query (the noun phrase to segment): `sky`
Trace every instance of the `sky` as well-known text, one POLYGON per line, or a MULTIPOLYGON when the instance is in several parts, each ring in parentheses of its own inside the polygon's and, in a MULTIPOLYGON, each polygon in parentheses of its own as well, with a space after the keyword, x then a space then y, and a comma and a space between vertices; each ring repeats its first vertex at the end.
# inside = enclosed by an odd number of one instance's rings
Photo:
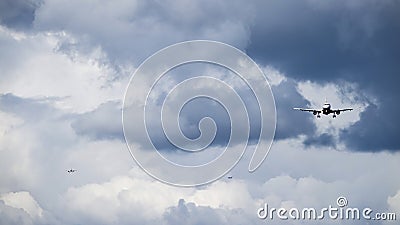
MULTIPOLYGON (((377 212, 394 212, 400 217, 400 149, 399 104, 400 92, 398 88, 400 69, 400 1, 356 0, 320 1, 316 0, 284 1, 208 1, 146 1, 124 0, 109 1, 91 0, 0 0, 0 224, 262 224, 396 224, 396 221, 336 220, 260 220, 256 211, 266 203, 274 208, 313 207, 318 209, 336 204, 337 197, 345 196, 350 207, 370 208, 377 212), (187 188, 172 186, 158 181, 144 172, 132 158, 125 141, 121 116, 125 91, 134 72, 144 60, 160 49, 179 42, 199 39, 223 42, 238 48, 254 60, 265 75, 273 92, 276 109, 276 130, 273 143, 265 162, 252 174, 247 169, 252 151, 246 151, 243 158, 229 174, 233 179, 223 178, 209 184, 187 188), (334 120, 330 115, 317 119, 310 113, 295 111, 292 107, 320 107, 326 99, 335 107, 354 107, 353 111, 342 113, 334 120), (70 168, 77 169, 75 173, 66 173, 70 168)), ((199 155, 180 155, 163 134, 156 116, 150 117, 150 135, 165 157, 174 161, 194 164, 208 161, 223 151, 230 133, 230 118, 221 106, 205 98, 186 104, 180 115, 183 133, 192 139, 199 136, 198 122, 207 115, 215 120, 218 131, 210 147, 199 155)), ((260 119, 253 97, 246 86, 232 73, 212 64, 199 63, 180 66, 169 72, 158 82, 152 97, 156 115, 170 88, 187 78, 207 74, 229 83, 246 103, 250 117, 249 148, 253 148, 260 135, 260 119)), ((137 130, 131 142, 138 148, 143 148, 143 134, 137 130)), ((215 89, 211 93, 226 97, 226 93, 215 89)), ((179 96, 190 95, 190 90, 184 90, 179 96)), ((212 87, 207 81, 203 86, 212 87)))

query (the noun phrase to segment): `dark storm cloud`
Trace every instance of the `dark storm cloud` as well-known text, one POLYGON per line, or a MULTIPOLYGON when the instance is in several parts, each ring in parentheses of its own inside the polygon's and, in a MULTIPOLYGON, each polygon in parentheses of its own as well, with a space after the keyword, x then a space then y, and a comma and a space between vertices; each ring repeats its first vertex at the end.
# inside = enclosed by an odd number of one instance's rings
POLYGON ((257 13, 256 22, 251 31, 251 42, 248 48, 248 53, 258 59, 271 64, 275 66, 291 77, 321 81, 329 81, 333 79, 344 78, 351 81, 359 81, 364 75, 363 73, 373 69, 372 74, 386 68, 382 65, 392 65, 400 55, 399 46, 400 25, 398 22, 400 18, 400 2, 386 3, 378 1, 335 1, 329 2, 293 1, 289 4, 279 1, 266 1, 258 7, 260 11, 257 13))
POLYGON ((6 25, 7 27, 14 28, 26 28, 31 27, 33 20, 34 22, 36 8, 39 6, 38 1, 35 2, 31 0, 2 0, 0 3, 0 24, 6 25))
POLYGON ((361 120, 341 133, 346 144, 354 149, 372 151, 377 151, 386 149, 395 151, 400 149, 400 140, 393 135, 400 133, 400 127, 392 125, 399 122, 400 107, 397 103, 400 94, 398 88, 400 69, 398 62, 400 54, 400 1, 354 1, 290 1, 290 3, 279 1, 271 1, 259 2, 255 23, 251 30, 250 44, 247 50, 249 55, 264 63, 272 65, 282 71, 286 76, 301 80, 309 80, 321 83, 330 82, 338 82, 342 80, 357 83, 360 92, 376 97, 379 105, 369 107, 361 115, 361 120))
POLYGON ((121 116, 121 104, 118 102, 112 102, 112 101, 100 105, 99 107, 94 110, 77 116, 71 124, 76 133, 80 135, 85 135, 91 138, 96 139, 124 139, 123 134, 121 116))
POLYGON ((295 137, 302 134, 310 135, 314 133, 316 129, 315 125, 312 121, 313 118, 306 114, 297 112, 292 108, 307 105, 310 103, 302 97, 297 91, 295 82, 292 80, 288 80, 280 83, 279 85, 272 88, 274 94, 277 112, 277 124, 275 136, 276 139, 283 139, 288 138, 295 137))
POLYGON ((390 106, 391 103, 395 103, 391 101, 381 104, 382 109, 375 105, 370 105, 365 112, 361 114, 360 122, 354 124, 348 129, 341 131, 340 136, 347 144, 350 147, 358 150, 375 152, 380 149, 393 150, 399 150, 400 143, 399 136, 400 129, 398 126, 398 119, 394 118, 399 116, 391 111, 397 106, 390 106))
MULTIPOLYGON (((180 121, 182 133, 187 137, 191 139, 197 139, 201 134, 199 128, 199 124, 200 120, 206 117, 210 117, 215 121, 217 129, 216 136, 215 136, 211 145, 226 146, 229 140, 230 133, 230 123, 229 116, 224 107, 211 99, 197 98, 190 101, 182 108, 180 115, 180 121)), ((156 121, 156 126, 149 128, 148 131, 153 143, 157 148, 166 149, 175 149, 174 145, 170 143, 164 133, 164 129, 159 118, 160 114, 155 117, 151 118, 151 120, 156 121)), ((251 130, 250 139, 254 135, 258 135, 255 126, 255 121, 251 130)))
POLYGON ((243 48, 247 42, 248 32, 246 23, 251 15, 248 4, 242 6, 241 1, 232 1, 228 4, 221 0, 217 1, 125 1, 117 3, 98 1, 91 2, 63 0, 59 1, 48 1, 39 8, 34 23, 35 29, 42 31, 50 30, 55 31, 64 30, 76 37, 75 44, 81 48, 95 47, 100 46, 105 51, 111 62, 116 63, 128 63, 138 66, 144 59, 160 49, 177 42, 195 39, 209 39, 223 41, 243 48))
POLYGON ((336 143, 336 142, 333 136, 329 134, 325 133, 322 134, 317 136, 308 136, 306 140, 304 140, 303 144, 306 146, 330 146, 335 147, 336 143))
MULTIPOLYGON (((253 16, 254 6, 238 1, 234 1, 229 4, 218 1, 211 4, 194 2, 184 4, 172 2, 140 2, 127 4, 124 8, 114 4, 110 9, 105 5, 100 4, 95 7, 84 2, 58 1, 60 2, 47 2, 38 9, 34 24, 35 30, 57 30, 61 28, 74 36, 71 41, 65 40, 59 43, 59 50, 64 53, 73 55, 75 50, 79 52, 86 52, 94 46, 100 45, 111 62, 129 60, 129 64, 134 65, 152 53, 160 48, 172 43, 190 39, 205 39, 220 40, 242 49, 247 43, 249 34, 248 28, 253 16), (116 26, 104 26, 104 24, 119 24, 116 26)), ((286 83, 275 88, 277 93, 278 124, 276 137, 280 139, 294 137, 300 134, 310 134, 315 127, 307 116, 298 114, 294 115, 290 108, 307 103, 295 89, 295 83, 286 83)), ((105 114, 114 119, 121 114, 117 112, 111 113, 111 108, 103 106, 96 110, 81 117, 71 124, 77 134, 86 135, 92 138, 114 138, 122 136, 120 126, 116 127, 116 122, 110 126, 106 119, 94 119, 100 116, 106 118, 105 114)), ((188 126, 184 127, 184 133, 191 137, 197 137, 199 133, 197 126, 199 119, 208 114, 203 113, 208 106, 204 104, 187 111, 188 126)), ((213 144, 222 145, 226 144, 229 133, 229 125, 223 113, 210 112, 219 122, 219 131, 213 144)), ((256 119, 251 120, 250 141, 257 140, 260 132, 258 112, 254 110, 256 104, 250 104, 249 114, 256 119)), ((160 130, 160 133, 156 133, 156 145, 171 147, 160 130)))
MULTIPOLYGON (((316 129, 313 119, 315 118, 306 113, 299 113, 292 108, 296 107, 303 106, 311 104, 296 90, 296 83, 291 79, 282 81, 279 85, 272 86, 276 105, 277 121, 276 128, 275 139, 280 139, 293 138, 302 135, 313 135, 316 129)), ((217 133, 211 145, 226 146, 229 140, 231 126, 229 116, 223 107, 209 99, 200 98, 191 101, 183 107, 180 116, 181 124, 185 124, 181 128, 183 133, 189 138, 197 138, 200 134, 198 126, 199 122, 202 118, 209 117, 215 121, 217 126, 217 133)), ((242 87, 236 91, 241 97, 248 111, 248 115, 250 126, 249 141, 256 144, 260 135, 260 115, 259 106, 254 96, 247 87, 242 87)), ((168 142, 159 119, 160 111, 154 119, 160 122, 152 124, 148 130, 155 146, 162 149, 169 149, 173 148, 172 144, 168 142)), ((189 93, 182 93, 183 96, 189 93)), ((244 124, 244 121, 239 122, 244 124)))
MULTIPOLYGON (((369 107, 361 116, 361 120, 342 132, 342 139, 353 149, 373 148, 367 151, 386 149, 393 150, 400 149, 400 141, 382 132, 377 132, 376 126, 393 134, 400 132, 400 127, 389 126, 384 120, 396 121, 400 109, 395 101, 399 95, 397 89, 397 75, 400 71, 396 61, 400 55, 399 3, 395 1, 298 1, 283 2, 277 1, 261 1, 245 4, 239 1, 235 1, 228 5, 218 1, 212 4, 199 3, 149 2, 130 3, 123 7, 116 5, 98 4, 94 7, 86 2, 50 1, 39 6, 31 1, 8 1, 1 2, 2 22, 9 26, 14 26, 19 21, 28 26, 33 22, 35 31, 65 31, 72 36, 71 43, 66 40, 59 42, 59 50, 66 53, 75 49, 80 52, 86 52, 99 45, 112 64, 116 61, 123 61, 135 65, 158 49, 179 41, 199 38, 219 40, 243 49, 248 42, 247 53, 261 65, 272 65, 287 76, 296 80, 308 80, 320 82, 334 82, 343 80, 357 83, 360 91, 377 98, 378 104, 376 110, 371 111, 373 107, 369 107), (370 142, 373 135, 376 144, 363 144, 370 142), (104 26, 104 24, 118 24, 114 26, 104 26)), ((276 139, 295 137, 300 134, 311 135, 316 128, 306 115, 294 114, 291 110, 292 106, 304 105, 305 101, 298 93, 287 86, 285 92, 291 92, 292 97, 287 97, 284 92, 274 90, 278 114, 276 139)), ((97 138, 106 138, 93 129, 81 127, 77 121, 73 126, 77 133, 97 138)), ((120 132, 112 127, 112 131, 103 127, 109 137, 120 137, 120 132)), ((251 139, 258 138, 258 132, 252 129, 251 139)), ((191 124, 197 124, 197 114, 193 114, 195 118, 191 124)), ((197 136, 195 129, 192 136, 197 136)))

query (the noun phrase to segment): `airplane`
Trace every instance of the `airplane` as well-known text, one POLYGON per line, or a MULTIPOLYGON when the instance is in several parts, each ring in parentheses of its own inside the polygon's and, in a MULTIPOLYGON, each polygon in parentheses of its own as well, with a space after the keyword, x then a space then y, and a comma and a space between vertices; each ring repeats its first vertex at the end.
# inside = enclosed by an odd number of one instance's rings
POLYGON ((336 118, 336 115, 338 115, 342 112, 346 111, 350 111, 354 109, 350 108, 338 109, 332 109, 330 104, 325 101, 324 105, 323 105, 322 109, 315 109, 297 108, 293 108, 296 110, 311 112, 318 118, 322 117, 320 116, 320 112, 321 113, 325 115, 329 115, 329 114, 333 113, 333 118, 336 118))
POLYGON ((78 170, 72 169, 66 171, 69 173, 73 173, 77 171, 78 170))
POLYGON ((231 176, 226 177, 229 179, 230 179, 234 178, 231 176))

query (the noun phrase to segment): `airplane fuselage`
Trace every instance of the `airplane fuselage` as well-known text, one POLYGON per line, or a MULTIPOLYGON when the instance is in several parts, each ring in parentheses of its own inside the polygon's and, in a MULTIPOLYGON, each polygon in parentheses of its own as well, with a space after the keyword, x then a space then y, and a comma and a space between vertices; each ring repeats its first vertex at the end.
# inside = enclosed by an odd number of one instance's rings
POLYGON ((328 103, 326 103, 323 105, 322 112, 324 115, 328 115, 333 112, 331 109, 331 105, 328 103))

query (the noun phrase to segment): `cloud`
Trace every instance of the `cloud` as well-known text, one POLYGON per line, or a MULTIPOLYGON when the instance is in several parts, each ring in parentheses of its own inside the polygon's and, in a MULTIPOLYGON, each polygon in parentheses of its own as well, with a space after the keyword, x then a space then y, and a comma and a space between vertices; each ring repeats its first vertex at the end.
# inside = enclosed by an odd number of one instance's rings
MULTIPOLYGON (((251 2, 233 1, 228 4, 222 1, 203 2, 168 1, 164 2, 120 1, 111 3, 56 0, 29 7, 24 1, 4 2, 8 7, 0 7, 0 138, 0 224, 266 224, 257 218, 257 209, 267 202, 273 207, 324 207, 335 202, 338 196, 346 196, 351 206, 370 207, 378 211, 392 210, 398 212, 400 180, 396 179, 400 164, 396 122, 398 113, 397 95, 398 22, 397 2, 351 1, 328 2, 314 1, 294 1, 290 4, 278 2, 251 2), (266 73, 274 91, 278 116, 276 139, 266 160, 256 172, 249 174, 247 170, 252 151, 248 151, 235 168, 229 172, 233 179, 224 178, 211 184, 193 188, 177 188, 159 182, 150 177, 134 163, 121 136, 120 103, 130 76, 139 63, 159 49, 173 43, 191 39, 210 39, 226 42, 248 52, 266 73), (331 118, 314 119, 312 115, 291 110, 292 107, 319 106, 325 97, 336 106, 360 106, 360 111, 340 115, 334 123, 331 118), (66 169, 77 169, 77 173, 69 174, 66 169)), ((206 114, 202 106, 212 106, 208 103, 189 106, 182 117, 188 125, 184 132, 194 137, 198 134, 197 121, 206 114)), ((196 162, 207 160, 222 150, 219 142, 206 150, 204 156, 183 156, 173 151, 162 152, 169 160, 196 162)), ((182 76, 177 79, 167 79, 153 95, 162 98, 182 76)), ((220 74, 213 70, 188 70, 198 72, 211 72, 230 82, 241 92, 247 89, 224 73, 220 74)), ((221 111, 208 112, 224 123, 221 111)), ((338 221, 316 221, 316 224, 334 224, 338 221)), ((145 133, 138 133, 135 140, 138 144, 145 133)), ((250 138, 257 138, 257 129, 253 129, 250 138)), ((287 221, 272 221, 278 224, 289 224, 287 221)), ((252 142, 248 150, 255 148, 252 142)), ((289 221, 298 224, 304 221, 289 221)))
POLYGON ((121 113, 121 102, 115 102, 111 101, 102 104, 97 108, 95 110, 78 115, 71 124, 71 126, 75 131, 79 135, 86 135, 91 138, 98 139, 111 139, 115 138, 124 140, 122 128, 121 113))
POLYGON ((396 121, 400 109, 395 100, 400 96, 397 88, 399 69, 398 64, 392 59, 399 58, 399 45, 395 40, 400 39, 399 25, 398 20, 400 14, 398 5, 396 1, 378 2, 372 1, 339 1, 322 3, 314 1, 295 1, 290 4, 279 2, 258 2, 257 12, 255 18, 255 23, 251 30, 250 45, 246 48, 249 55, 266 64, 271 65, 283 72, 286 76, 299 81, 310 81, 322 84, 329 83, 337 83, 343 81, 357 84, 356 90, 368 97, 370 102, 378 101, 377 107, 368 107, 361 115, 361 119, 352 126, 345 129, 341 138, 347 143, 350 148, 360 151, 379 151, 383 150, 396 151, 400 150, 400 144, 397 138, 393 138, 393 134, 399 133, 399 127, 391 126, 389 121, 396 121), (380 82, 370 82, 375 79, 380 82))
MULTIPOLYGON (((4 87, 4 92, 10 92, 23 97, 50 96, 60 96, 56 105, 65 109, 70 109, 80 113, 93 110, 102 103, 111 100, 115 100, 122 97, 123 83, 127 81, 128 76, 120 70, 121 63, 116 68, 114 63, 109 63, 107 59, 112 59, 112 52, 121 44, 134 47, 139 45, 128 44, 128 40, 118 41, 113 37, 108 37, 113 31, 99 35, 94 35, 100 30, 90 30, 99 25, 97 21, 88 20, 87 13, 80 15, 88 6, 83 2, 78 11, 73 13, 76 17, 62 20, 53 18, 56 12, 63 9, 61 13, 67 13, 70 7, 61 7, 65 4, 60 1, 43 4, 36 13, 35 27, 39 30, 50 29, 47 36, 38 35, 28 36, 17 44, 11 37, 7 37, 11 44, 10 51, 18 52, 27 58, 23 63, 15 66, 23 69, 13 70, 5 73, 19 81, 4 87), (33 60, 51 61, 50 66, 43 68, 35 66, 29 62, 33 60), (87 27, 85 31, 96 39, 104 37, 106 40, 95 41, 82 36, 82 26, 87 27), (66 28, 61 31, 51 29, 52 26, 66 28), (17 76, 21 74, 30 74, 24 77, 24 82, 17 76), (79 25, 76 19, 80 16, 86 18, 79 21, 79 25), (28 51, 30 45, 37 46, 32 50, 28 51), (101 90, 102 95, 97 95, 95 90, 101 90), (25 87, 27 83, 31 83, 30 87, 25 87), (122 80, 115 77, 124 76, 122 80), (70 23, 61 26, 65 21, 70 23), (107 44, 112 44, 108 49, 107 44), (70 88, 60 88, 62 86, 70 88), (85 62, 89 62, 90 66, 85 62)), ((276 101, 280 116, 277 129, 277 138, 285 138, 312 132, 313 127, 308 119, 305 120, 292 114, 286 115, 287 107, 291 108, 296 101, 303 101, 293 88, 294 83, 282 85, 278 75, 273 79, 278 79, 276 84, 281 84, 276 87, 277 97, 284 96, 276 101), (303 126, 291 127, 292 121, 300 119, 305 122, 303 126), (306 126, 308 131, 302 130, 306 126), (288 96, 289 91, 292 96, 288 96)), ((146 9, 151 6, 146 4, 133 2, 122 8, 116 6, 108 11, 107 16, 98 16, 104 12, 104 6, 98 6, 91 12, 96 17, 104 19, 108 23, 116 23, 116 18, 123 18, 123 22, 117 23, 129 27, 143 23, 142 19, 127 20, 132 16, 137 19, 135 12, 142 8, 146 9)), ((177 15, 164 12, 157 14, 165 19, 152 21, 159 23, 166 23, 170 26, 184 23, 189 32, 192 23, 198 23, 205 13, 190 14, 177 6, 173 9, 187 17, 187 22, 180 22, 174 17, 177 15)), ((254 105, 249 102, 251 115, 255 117, 251 131, 251 140, 257 139, 259 134, 257 114, 253 112, 254 105)), ((196 126, 200 111, 195 108, 188 110, 188 128, 196 126)), ((246 12, 252 10, 250 6, 239 9, 238 5, 232 4, 233 9, 229 12, 223 12, 229 17, 217 16, 223 24, 231 15, 232 10, 242 10, 246 12)), ((78 127, 79 122, 72 123, 77 132, 89 134, 88 128, 78 127)), ((217 137, 215 143, 220 144, 226 143, 225 132, 218 132, 222 135, 217 137)), ((280 72, 267 65, 266 70, 271 78, 280 72)), ((205 20, 203 25, 204 29, 215 26, 219 22, 205 20)), ((169 143, 163 140, 164 135, 158 135, 157 141, 161 145, 170 147, 169 143)), ((122 38, 131 35, 136 35, 137 30, 133 30, 127 34, 116 31, 122 38)), ((236 18, 242 20, 234 26, 244 26, 243 22, 247 21, 249 16, 242 14, 244 18, 236 18)), ((226 123, 222 123, 220 131, 230 129, 226 123)), ((106 134, 112 136, 119 135, 114 126, 112 133, 106 134)), ((198 131, 192 129, 187 136, 195 136, 198 131)), ((235 33, 235 37, 245 40, 247 33, 241 36, 235 33)), ((118 50, 118 57, 123 59, 122 50, 118 50)), ((198 5, 194 4, 188 8, 194 10, 198 5)), ((146 50, 151 49, 148 44, 142 44, 138 46, 147 45, 146 50)), ((216 9, 207 9, 217 14, 216 9)), ((221 33, 222 37, 232 36, 221 33)), ((175 31, 178 27, 173 27, 171 32, 175 31)), ((220 112, 217 117, 224 118, 220 112)), ((151 14, 143 16, 152 18, 151 14)), ((199 8, 206 7, 198 4, 199 8)), ((225 27, 222 32, 229 30, 225 27)), ((224 42, 230 42, 224 38, 224 42)), ((159 44, 159 40, 153 42, 159 44)), ((91 137, 95 136, 92 131, 91 137)), ((247 95, 246 100, 251 96, 247 95)), ((223 119, 216 119, 223 122, 223 119)), ((108 29, 116 29, 112 27, 108 29)))
POLYGON ((194 203, 190 202, 186 203, 184 199, 180 199, 177 206, 172 206, 166 210, 166 211, 163 215, 164 223, 167 224, 217 224, 241 224, 250 222, 248 216, 240 209, 231 210, 225 209, 217 209, 207 206, 199 206, 194 203))
POLYGON ((0 189, 2 193, 17 190, 30 190, 40 202, 44 203, 43 207, 48 207, 56 201, 56 196, 72 184, 83 184, 87 182, 103 181, 129 168, 132 161, 124 143, 119 139, 95 140, 91 141, 84 135, 78 135, 70 124, 82 115, 62 111, 54 107, 52 101, 40 99, 26 99, 17 97, 11 94, 7 94, 0 97, 0 105, 6 112, 1 111, 0 115, 2 120, 6 119, 7 123, 2 123, 1 130, 0 162, 1 174, 0 189), (72 168, 79 170, 79 179, 69 178, 66 170, 72 168), (51 183, 51 189, 43 188, 41 183, 51 183))
POLYGON ((330 146, 335 147, 336 143, 336 142, 333 136, 329 134, 325 133, 318 136, 308 136, 306 140, 304 142, 305 145, 308 146, 312 145, 315 146, 330 146))
POLYGON ((385 100, 385 103, 380 104, 380 106, 374 105, 368 106, 365 112, 361 114, 360 122, 356 123, 340 133, 341 137, 351 149, 362 151, 368 151, 375 152, 380 150, 397 151, 400 149, 400 143, 396 136, 398 129, 393 123, 394 117, 397 117, 397 112, 393 111, 392 105, 396 105, 395 102, 385 100))
POLYGON ((5 0, 0 2, 0 23, 12 28, 23 29, 30 28, 35 18, 35 10, 40 6, 39 1, 33 0, 5 0))
MULTIPOLYGON (((235 74, 219 66, 207 63, 194 63, 180 66, 166 73, 152 88, 147 106, 146 114, 146 120, 149 136, 157 148, 166 150, 175 148, 168 140, 164 133, 161 121, 161 108, 167 96, 173 88, 185 79, 206 75, 219 79, 231 86, 240 97, 244 103, 246 107, 250 124, 250 129, 249 142, 254 143, 259 139, 261 122, 259 106, 257 100, 249 87, 235 74)), ((314 118, 310 117, 306 114, 297 112, 292 108, 309 104, 299 92, 296 82, 292 79, 287 79, 274 68, 266 66, 265 72, 268 79, 274 80, 271 85, 275 100, 277 113, 277 128, 275 138, 282 139, 296 137, 300 135, 312 135, 316 130, 314 123, 314 118)), ((224 106, 210 99, 204 98, 197 98, 186 103, 180 112, 179 117, 180 126, 184 135, 190 138, 196 138, 200 135, 199 126, 199 121, 206 117, 210 117, 215 121, 217 128, 217 133, 212 145, 215 146, 226 146, 229 140, 231 124, 228 116, 233 116, 239 110, 231 110, 229 115, 224 106)), ((187 96, 191 96, 194 90, 206 90, 209 95, 216 96, 220 99, 229 99, 221 104, 230 105, 234 102, 232 97, 230 97, 230 93, 217 88, 211 79, 209 79, 189 88, 183 89, 174 89, 170 103, 164 105, 168 112, 177 107, 176 104, 183 101, 187 96)), ((130 120, 125 125, 131 126, 134 133, 130 138, 138 144, 143 144, 143 138, 147 138, 141 130, 136 129, 136 124, 142 123, 140 116, 129 116, 130 120)), ((124 112, 128 115, 138 115, 141 111, 142 106, 138 104, 134 104, 124 112)), ((247 120, 240 120, 234 122, 244 129, 247 120)), ((264 88, 265 84, 261 82, 250 88, 264 88)), ((168 115, 167 118, 174 118, 175 115, 168 115)), ((143 93, 145 90, 134 89, 143 93)), ((234 142, 238 140, 231 140, 234 142)))
POLYGON ((165 208, 169 206, 179 196, 186 192, 183 190, 179 190, 173 187, 154 181, 148 179, 145 174, 141 175, 135 167, 136 171, 132 171, 135 177, 121 176, 112 178, 109 182, 98 184, 89 184, 78 187, 68 189, 63 198, 65 204, 66 214, 60 216, 70 223, 76 223, 84 221, 91 224, 107 224, 124 223, 128 224, 135 223, 148 224, 159 221, 159 217, 165 208), (71 215, 79 215, 77 216, 69 216, 71 215), (135 213, 140 211, 142 213, 135 213))
POLYGON ((399 191, 393 196, 389 196, 387 202, 388 200, 389 209, 394 211, 391 212, 395 212, 398 216, 400 212, 400 191, 399 191))
POLYGON ((30 122, 48 119, 57 118, 57 116, 60 116, 60 112, 50 105, 55 99, 53 100, 50 98, 35 99, 21 98, 14 95, 10 93, 0 95, 0 106, 3 108, 4 112, 12 113, 19 117, 24 119, 25 122, 30 122))
POLYGON ((20 208, 22 209, 29 214, 30 217, 35 218, 39 218, 43 216, 43 210, 38 204, 32 197, 29 193, 30 192, 18 192, 14 193, 9 193, 2 195, 1 195, 0 199, 3 200, 6 205, 16 208, 20 208))
POLYGON ((228 5, 221 1, 203 2, 167 1, 163 2, 153 1, 148 2, 123 0, 116 4, 104 3, 100 1, 88 2, 58 0, 60 1, 49 1, 42 5, 37 11, 34 23, 34 27, 38 30, 66 30, 78 38, 79 45, 82 39, 88 39, 89 46, 100 45, 104 49, 111 61, 117 63, 132 63, 136 66, 147 57, 160 49, 176 42, 194 39, 207 39, 223 41, 241 48, 245 46, 248 40, 248 27, 245 22, 251 19, 250 9, 239 1, 235 1, 228 5), (114 24, 107 27, 106 24, 114 24))
POLYGON ((330 116, 323 116, 317 119, 310 113, 305 113, 309 117, 313 117, 312 123, 316 128, 314 133, 308 136, 304 142, 305 146, 314 145, 326 145, 337 149, 338 145, 343 145, 345 144, 352 149, 348 144, 347 140, 342 134, 344 131, 360 121, 360 116, 371 102, 365 94, 358 92, 357 86, 356 84, 342 81, 337 84, 330 83, 324 84, 320 84, 308 81, 306 82, 298 82, 296 88, 303 97, 309 101, 309 105, 301 107, 310 108, 321 108, 325 101, 329 102, 333 109, 342 108, 352 108, 353 110, 348 112, 342 113, 337 118, 333 118, 330 116))
POLYGON ((299 107, 299 105, 307 105, 308 101, 298 92, 296 88, 297 84, 293 80, 289 79, 282 82, 278 85, 272 88, 274 94, 277 111, 277 128, 275 138, 280 139, 295 137, 299 135, 311 135, 316 131, 316 127, 313 123, 313 118, 307 116, 292 109, 295 107, 299 107))
POLYGON ((13 192, 2 194, 0 196, 0 223, 3 224, 40 224, 58 224, 59 222, 50 214, 42 209, 35 199, 31 196, 29 192, 25 191, 21 191, 19 192, 13 192))
POLYGON ((0 57, 5 59, 0 62, 2 75, 0 78, 0 89, 1 93, 11 93, 17 96, 28 98, 48 97, 55 98, 57 107, 74 112, 83 112, 92 110, 102 103, 109 100, 122 99, 123 92, 128 76, 120 79, 115 79, 115 71, 106 64, 101 63, 102 55, 101 49, 95 49, 89 54, 74 54, 72 57, 58 50, 58 43, 62 41, 68 35, 64 33, 54 33, 24 34, 24 36, 17 38, 15 33, 3 28, 0 32, 2 51, 1 50, 0 57))
MULTIPOLYGON (((68 224, 77 222, 111 224, 117 223, 122 224, 138 223, 145 224, 159 223, 168 224, 238 224, 245 223, 262 224, 266 222, 257 218, 257 209, 267 203, 272 207, 298 208, 309 207, 321 208, 336 204, 336 199, 340 196, 344 196, 348 199, 349 207, 369 207, 376 211, 384 212, 396 206, 396 198, 392 193, 396 193, 400 184, 397 180, 387 178, 394 176, 399 166, 397 154, 395 158, 389 153, 352 153, 341 151, 332 151, 327 148, 310 148, 306 150, 299 149, 303 140, 291 141, 284 140, 275 144, 267 160, 258 171, 249 175, 246 170, 248 158, 243 159, 240 165, 231 172, 233 179, 223 179, 214 183, 196 188, 180 188, 166 185, 152 179, 135 166, 128 175, 116 176, 105 182, 91 183, 69 188, 62 196, 62 221, 68 224), (385 167, 380 166, 376 161, 385 161, 385 167), (138 211, 142 212, 140 214, 132 213, 138 211)), ((324 220, 322 224, 335 224, 336 221, 324 220)), ((287 224, 288 221, 275 220, 276 224, 287 224)), ((296 224, 300 221, 289 221, 289 224, 296 224)), ((360 220, 358 224, 362 224, 366 221, 360 220)), ((322 221, 315 221, 316 225, 322 221)), ((311 221, 302 221, 306 224, 311 221)))
POLYGON ((22 209, 19 209, 8 206, 4 204, 4 201, 0 200, 0 222, 3 224, 17 225, 18 224, 25 225, 30 224, 34 224, 32 218, 30 218, 29 214, 22 209))
MULTIPOLYGON (((117 224, 192 223, 218 224, 249 223, 261 224, 266 222, 256 218, 256 211, 265 201, 276 207, 311 206, 326 206, 322 204, 332 204, 339 195, 346 195, 353 205, 367 205, 381 210, 388 206, 386 200, 400 185, 396 180, 389 180, 398 170, 398 156, 385 153, 350 153, 342 151, 329 151, 320 147, 311 147, 305 152, 302 147, 304 140, 294 140, 284 139, 275 143, 267 160, 257 172, 247 175, 247 165, 250 154, 246 156, 232 173, 234 180, 221 180, 209 185, 197 188, 181 188, 169 186, 154 180, 136 166, 132 168, 129 175, 121 175, 132 162, 128 154, 122 154, 127 147, 119 140, 108 140, 86 139, 85 135, 75 137, 73 128, 65 129, 65 124, 56 120, 49 121, 40 127, 35 120, 23 120, 30 114, 15 114, 11 111, 3 113, 9 124, 2 129, 7 132, 6 140, 15 140, 20 143, 16 131, 25 133, 25 140, 29 143, 40 143, 44 147, 26 146, 25 154, 36 153, 35 157, 30 158, 31 164, 27 166, 25 172, 14 175, 21 187, 28 187, 37 196, 37 202, 43 210, 50 211, 52 217, 56 217, 61 224, 85 223, 90 224, 117 224), (49 127, 51 122, 55 128, 52 133, 57 137, 63 137, 54 143, 42 141, 50 136, 44 128, 49 127), (73 175, 67 174, 64 169, 72 165, 79 170, 73 175), (63 157, 47 157, 57 148, 57 154, 63 157), (33 183, 20 182, 29 176, 33 183), (43 188, 43 183, 52 184, 51 189, 43 188), (75 139, 68 140, 67 130, 75 139), (24 129, 20 130, 22 121, 26 121, 24 129), (375 161, 386 163, 383 167, 375 161), (36 124, 33 130, 28 124, 36 124), (366 200, 365 196, 375 196, 366 200), (65 143, 59 146, 59 141, 65 143), (47 165, 40 165, 45 161, 47 165)), ((21 165, 20 158, 10 161, 12 155, 23 152, 18 145, 9 148, 21 150, 4 152, 3 156, 13 165, 21 165)), ((19 99, 14 96, 15 102, 25 102, 33 109, 41 106, 48 109, 44 103, 19 99)), ((12 189, 8 180, 10 168, 4 167, 3 184, 12 189)), ((174 153, 170 152, 169 158, 174 160, 174 153)), ((19 103, 15 109, 25 108, 19 103)), ((116 105, 109 103, 111 108, 116 105)), ((10 217, 11 212, 6 211, 10 217)), ((18 204, 25 202, 20 200, 18 204)))

